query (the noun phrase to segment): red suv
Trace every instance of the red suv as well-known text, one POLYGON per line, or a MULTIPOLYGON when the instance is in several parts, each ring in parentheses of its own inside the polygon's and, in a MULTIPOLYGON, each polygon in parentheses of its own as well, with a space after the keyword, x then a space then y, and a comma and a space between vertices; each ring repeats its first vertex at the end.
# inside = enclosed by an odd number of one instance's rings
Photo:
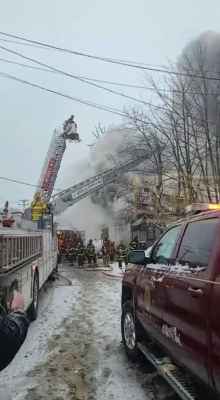
POLYGON ((143 250, 131 251, 129 255, 129 264, 125 272, 122 284, 122 305, 121 326, 122 338, 126 354, 135 361, 141 351, 151 361, 162 375, 168 374, 170 382, 182 398, 191 398, 181 396, 181 391, 186 391, 187 382, 180 384, 180 378, 175 377, 177 372, 184 381, 185 372, 207 387, 213 395, 220 396, 220 205, 210 205, 210 209, 215 210, 200 213, 194 209, 193 216, 179 221, 170 226, 157 242, 153 246, 148 256, 143 250), (167 370, 167 362, 163 363, 162 353, 170 357, 171 372, 167 370), (150 346, 153 342, 161 351, 161 356, 156 355, 150 346))

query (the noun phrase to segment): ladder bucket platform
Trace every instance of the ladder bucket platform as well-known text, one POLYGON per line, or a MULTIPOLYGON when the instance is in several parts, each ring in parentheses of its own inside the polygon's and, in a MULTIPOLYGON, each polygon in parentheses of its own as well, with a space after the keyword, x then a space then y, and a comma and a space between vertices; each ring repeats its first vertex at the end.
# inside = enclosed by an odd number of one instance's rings
POLYGON ((138 347, 144 355, 156 369, 158 374, 163 377, 178 395, 182 400, 201 400, 206 399, 202 397, 200 392, 189 379, 184 372, 181 371, 172 361, 160 354, 160 350, 155 346, 153 342, 148 343, 138 343, 138 347))

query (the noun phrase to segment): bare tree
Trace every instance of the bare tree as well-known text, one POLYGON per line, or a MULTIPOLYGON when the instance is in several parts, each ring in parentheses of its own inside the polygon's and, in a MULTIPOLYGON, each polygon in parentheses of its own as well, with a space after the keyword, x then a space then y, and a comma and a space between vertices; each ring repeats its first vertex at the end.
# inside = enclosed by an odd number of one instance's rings
POLYGON ((92 133, 95 139, 92 143, 88 144, 89 147, 92 148, 100 138, 106 134, 106 127, 102 126, 100 122, 99 122, 97 126, 95 126, 95 130, 92 133))
MULTIPOLYGON (((156 104, 147 104, 143 102, 143 106, 126 111, 125 126, 134 132, 134 137, 129 144, 130 151, 139 146, 144 150, 150 149, 150 157, 147 164, 147 173, 151 173, 155 179, 151 179, 151 191, 156 196, 154 205, 160 214, 167 211, 166 203, 173 204, 174 208, 178 211, 180 204, 185 205, 195 201, 219 201, 220 191, 220 130, 219 121, 220 80, 214 84, 210 78, 218 74, 214 71, 206 72, 206 52, 204 46, 197 44, 196 51, 193 52, 193 60, 185 55, 180 65, 170 68, 170 75, 163 79, 160 89, 152 77, 147 76, 146 81, 151 84, 158 100, 156 104)), ((217 77, 220 78, 220 72, 217 77)))

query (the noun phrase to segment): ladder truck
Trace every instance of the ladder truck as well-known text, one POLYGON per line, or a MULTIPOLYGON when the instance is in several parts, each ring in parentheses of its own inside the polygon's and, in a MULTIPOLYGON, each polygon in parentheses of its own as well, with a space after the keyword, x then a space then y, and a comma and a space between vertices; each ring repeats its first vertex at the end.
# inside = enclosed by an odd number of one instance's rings
MULTIPOLYGON (((57 238, 56 231, 53 227, 53 215, 58 215, 62 213, 69 207, 89 195, 99 190, 115 180, 119 177, 147 159, 148 155, 144 152, 137 158, 117 165, 63 191, 55 195, 51 195, 62 158, 65 148, 65 144, 61 139, 56 167, 52 169, 53 173, 47 179, 48 185, 44 185, 44 180, 48 169, 44 169, 46 172, 40 179, 37 190, 41 190, 42 195, 51 205, 52 213, 46 216, 47 225, 45 230, 37 230, 36 223, 25 215, 18 213, 13 213, 9 216, 9 206, 7 204, 0 220, 0 313, 5 313, 9 312, 14 290, 18 290, 23 294, 25 301, 25 308, 29 313, 31 321, 37 318, 39 292, 43 285, 53 273, 57 266, 58 259, 57 246, 57 238)), ((74 140, 75 131, 71 128, 68 134, 72 135, 69 140, 74 140)), ((50 162, 50 156, 47 156, 47 165, 49 169, 50 162)), ((75 136, 75 140, 79 141, 79 137, 75 136)), ((65 141, 69 136, 64 136, 65 141)), ((55 142, 58 143, 57 138, 57 134, 55 142)), ((56 153, 47 153, 51 155, 56 153)))
MULTIPOLYGON (((10 213, 8 201, 6 203, 2 215, 0 215, 0 315, 9 312, 14 290, 18 290, 23 294, 25 302, 25 309, 29 311, 30 320, 35 320, 37 316, 38 304, 38 298, 40 290, 44 284, 53 273, 53 270, 57 268, 58 257, 57 250, 57 237, 53 222, 53 214, 46 215, 46 219, 47 229, 41 230, 37 230, 37 224, 30 219, 31 213, 30 208, 26 210, 24 215, 21 213, 10 213)), ((66 147, 66 141, 75 142, 81 142, 77 129, 77 125, 74 121, 74 116, 71 116, 63 125, 63 129, 55 129, 49 147, 42 170, 36 191, 40 191, 43 201, 48 202, 51 196, 66 147)))

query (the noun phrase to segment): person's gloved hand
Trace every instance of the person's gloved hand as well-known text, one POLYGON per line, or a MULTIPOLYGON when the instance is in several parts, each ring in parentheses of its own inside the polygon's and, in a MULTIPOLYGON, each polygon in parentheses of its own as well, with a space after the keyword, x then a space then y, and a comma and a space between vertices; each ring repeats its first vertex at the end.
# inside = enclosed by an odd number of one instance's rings
POLYGON ((24 299, 23 295, 18 292, 15 289, 14 293, 13 302, 12 300, 11 310, 13 311, 18 309, 22 309, 23 311, 24 307, 24 299))

